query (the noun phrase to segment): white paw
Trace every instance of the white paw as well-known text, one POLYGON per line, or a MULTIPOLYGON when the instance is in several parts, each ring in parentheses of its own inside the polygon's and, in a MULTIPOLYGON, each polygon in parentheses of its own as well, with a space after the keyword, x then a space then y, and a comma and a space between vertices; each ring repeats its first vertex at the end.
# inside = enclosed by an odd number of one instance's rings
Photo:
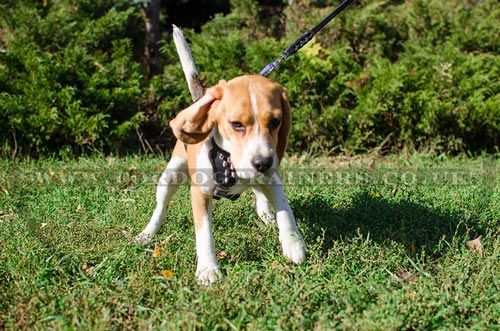
POLYGON ((150 243, 152 241, 153 235, 154 234, 151 234, 142 232, 134 238, 133 241, 137 244, 145 245, 150 243))
POLYGON ((260 214, 259 215, 259 216, 263 222, 263 223, 267 225, 276 223, 276 219, 275 218, 271 212, 264 212, 260 214))
POLYGON ((286 236, 281 240, 283 252, 284 256, 291 261, 296 264, 300 264, 305 261, 306 255, 305 245, 300 235, 296 233, 293 233, 287 236, 286 236))
POLYGON ((219 280, 222 280, 222 275, 217 265, 207 265, 203 266, 198 266, 196 273, 197 282, 200 284, 207 286, 219 280))
POLYGON ((257 214, 266 225, 271 224, 276 222, 273 212, 272 213, 271 207, 267 199, 265 198, 259 198, 259 196, 263 193, 260 193, 256 192, 255 211, 257 214))

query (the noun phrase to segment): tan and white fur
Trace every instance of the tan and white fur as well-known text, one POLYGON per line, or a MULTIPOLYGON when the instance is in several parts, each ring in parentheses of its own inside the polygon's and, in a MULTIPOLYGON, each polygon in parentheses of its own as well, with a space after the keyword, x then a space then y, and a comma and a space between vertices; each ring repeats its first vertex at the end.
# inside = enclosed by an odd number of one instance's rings
MULTIPOLYGON (((211 136, 217 145, 231 154, 230 159, 238 176, 238 182, 229 188, 229 194, 239 194, 251 187, 256 197, 256 213, 266 223, 277 221, 279 236, 284 256, 296 264, 302 263, 306 256, 305 246, 285 194, 277 168, 284 154, 291 123, 291 114, 286 89, 280 85, 262 76, 245 75, 227 81, 221 80, 216 86, 209 88, 201 98, 189 107, 183 110, 169 124, 178 140, 175 146, 170 160, 158 183, 156 195, 156 207, 148 224, 134 240, 145 245, 150 242, 164 220, 168 203, 182 181, 189 178, 191 182, 190 189, 196 241, 197 265, 196 275, 198 282, 206 285, 214 282, 222 277, 219 269, 211 227, 212 213, 212 202, 215 186, 209 152, 212 148, 211 136), (274 218, 271 206, 276 212, 274 218)), ((186 42, 187 49, 178 50, 189 84, 197 73, 186 42)))

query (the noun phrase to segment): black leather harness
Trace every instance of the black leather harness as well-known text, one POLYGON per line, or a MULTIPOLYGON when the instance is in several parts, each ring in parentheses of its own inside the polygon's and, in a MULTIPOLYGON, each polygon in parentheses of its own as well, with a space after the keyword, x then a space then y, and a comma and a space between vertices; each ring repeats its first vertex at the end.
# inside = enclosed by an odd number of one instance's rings
POLYGON ((217 145, 214 138, 212 136, 211 140, 212 146, 213 146, 209 153, 209 158, 212 165, 214 176, 216 183, 214 194, 214 199, 218 200, 222 197, 228 198, 233 201, 239 198, 240 194, 236 194, 232 195, 228 193, 230 187, 236 184, 238 177, 234 168, 230 161, 230 153, 224 150, 217 145))

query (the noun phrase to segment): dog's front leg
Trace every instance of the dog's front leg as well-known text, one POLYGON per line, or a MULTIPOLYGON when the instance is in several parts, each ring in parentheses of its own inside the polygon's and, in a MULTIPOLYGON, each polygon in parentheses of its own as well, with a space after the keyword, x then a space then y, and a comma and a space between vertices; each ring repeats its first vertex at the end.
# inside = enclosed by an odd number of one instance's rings
POLYGON ((200 191, 200 186, 192 185, 191 188, 191 196, 193 215, 195 226, 196 243, 197 265, 196 277, 198 282, 204 285, 208 285, 222 278, 219 268, 215 252, 215 247, 214 240, 211 228, 212 208, 212 197, 204 194, 200 191))
POLYGON ((255 203, 255 210, 257 214, 265 224, 273 223, 276 221, 272 211, 271 212, 271 207, 268 200, 261 187, 257 186, 252 188, 256 198, 255 203))
POLYGON ((276 218, 279 230, 279 239, 281 243, 284 256, 288 259, 297 264, 304 262, 306 255, 305 245, 297 225, 292 211, 284 192, 283 186, 280 184, 267 185, 260 187, 265 194, 272 205, 276 212, 276 218))

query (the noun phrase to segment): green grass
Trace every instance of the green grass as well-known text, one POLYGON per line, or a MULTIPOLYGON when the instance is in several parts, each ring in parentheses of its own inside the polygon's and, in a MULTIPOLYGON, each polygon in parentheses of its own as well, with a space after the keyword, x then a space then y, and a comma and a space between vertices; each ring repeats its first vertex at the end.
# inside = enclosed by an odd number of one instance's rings
POLYGON ((283 166, 287 194, 308 246, 308 260, 301 266, 290 265, 280 254, 276 226, 263 226, 253 212, 252 194, 243 195, 237 202, 219 201, 214 204, 214 233, 224 281, 208 287, 197 285, 194 278, 195 266, 194 239, 188 188, 184 185, 173 199, 165 224, 155 239, 156 244, 172 235, 157 257, 153 257, 154 244, 144 247, 131 244, 131 238, 143 229, 154 207, 155 182, 166 162, 159 159, 129 158, 124 159, 104 158, 63 161, 0 161, 0 329, 60 330, 215 329, 281 330, 301 329, 329 330, 333 329, 394 330, 465 329, 487 330, 500 329, 500 183, 498 177, 499 161, 492 157, 444 159, 416 155, 407 157, 332 159, 289 159, 283 166), (465 242, 482 235, 483 255, 468 249, 465 242), (173 277, 162 277, 161 270, 172 270, 173 277))

